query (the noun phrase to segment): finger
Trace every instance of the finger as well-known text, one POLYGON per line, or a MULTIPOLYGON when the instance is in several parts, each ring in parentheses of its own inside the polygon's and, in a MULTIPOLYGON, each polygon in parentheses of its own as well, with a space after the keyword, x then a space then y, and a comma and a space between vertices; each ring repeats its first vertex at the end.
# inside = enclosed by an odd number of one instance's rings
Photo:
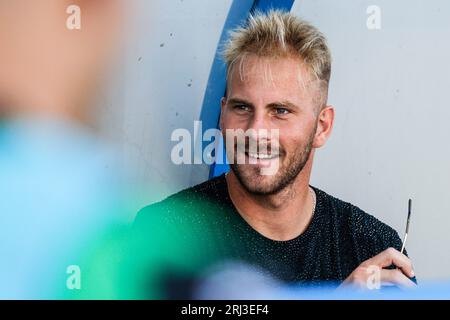
POLYGON ((393 264, 402 270, 405 275, 409 277, 414 277, 414 272, 412 266, 411 260, 405 255, 401 253, 397 250, 393 248, 389 248, 363 263, 366 265, 376 265, 382 268, 387 267, 393 264))
POLYGON ((412 281, 407 277, 398 269, 391 269, 393 270, 385 269, 381 269, 380 280, 382 285, 395 285, 402 288, 410 288, 415 286, 415 283, 412 281))

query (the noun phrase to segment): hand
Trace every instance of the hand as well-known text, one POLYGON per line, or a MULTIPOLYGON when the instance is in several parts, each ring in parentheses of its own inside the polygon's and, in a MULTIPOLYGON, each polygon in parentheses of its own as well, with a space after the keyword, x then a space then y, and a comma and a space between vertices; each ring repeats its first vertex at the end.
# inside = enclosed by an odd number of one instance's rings
POLYGON ((415 283, 408 278, 414 277, 411 260, 405 255, 393 248, 389 248, 373 257, 365 261, 352 272, 344 281, 339 288, 346 288, 351 287, 362 290, 367 290, 378 289, 382 286, 397 286, 401 288, 410 288, 415 286, 415 283), (398 269, 383 269, 390 266, 391 266, 393 263, 398 269))

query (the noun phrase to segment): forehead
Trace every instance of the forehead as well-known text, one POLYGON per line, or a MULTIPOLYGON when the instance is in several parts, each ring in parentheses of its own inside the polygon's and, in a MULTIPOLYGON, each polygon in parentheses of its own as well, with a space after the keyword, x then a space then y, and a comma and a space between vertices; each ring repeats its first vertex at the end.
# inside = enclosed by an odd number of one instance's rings
POLYGON ((247 97, 251 97, 255 95, 261 97, 261 93, 265 96, 272 96, 276 99, 287 98, 296 99, 303 98, 309 95, 308 87, 312 79, 311 74, 308 68, 301 59, 289 56, 285 57, 259 57, 255 55, 249 55, 238 60, 233 66, 230 71, 228 84, 229 94, 234 96, 237 95, 243 95, 247 97))

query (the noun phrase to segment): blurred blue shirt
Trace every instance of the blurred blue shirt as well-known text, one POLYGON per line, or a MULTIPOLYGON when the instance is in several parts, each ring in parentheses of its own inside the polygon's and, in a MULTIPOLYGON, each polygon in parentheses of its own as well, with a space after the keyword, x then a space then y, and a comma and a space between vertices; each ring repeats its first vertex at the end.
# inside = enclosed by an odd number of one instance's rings
POLYGON ((85 129, 61 120, 28 118, 11 120, 0 124, 0 299, 47 299, 62 298, 67 293, 66 280, 69 276, 66 272, 70 265, 80 266, 82 283, 82 259, 89 251, 96 238, 100 236, 106 229, 126 220, 121 177, 119 165, 113 152, 91 133, 85 129))

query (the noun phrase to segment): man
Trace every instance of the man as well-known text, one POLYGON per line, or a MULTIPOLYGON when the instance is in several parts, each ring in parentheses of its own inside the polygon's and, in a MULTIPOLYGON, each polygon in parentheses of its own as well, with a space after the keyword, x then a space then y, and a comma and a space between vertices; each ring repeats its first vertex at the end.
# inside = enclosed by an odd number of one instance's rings
POLYGON ((383 284, 392 284, 403 287, 414 286, 411 260, 399 251, 402 242, 394 230, 351 204, 340 200, 309 184, 315 151, 326 143, 332 131, 334 119, 334 108, 326 104, 331 69, 331 56, 324 37, 316 28, 289 13, 272 11, 266 15, 258 14, 251 16, 247 24, 233 33, 224 50, 227 67, 227 92, 222 101, 220 122, 231 166, 229 173, 183 191, 157 204, 144 208, 138 216, 136 224, 144 229, 149 216, 162 215, 175 224, 181 225, 186 221, 199 221, 198 238, 205 232, 216 235, 218 250, 223 250, 223 256, 242 260, 262 268, 277 279, 289 283, 315 283, 323 281, 333 281, 344 286, 368 288, 374 276, 383 284), (243 146, 234 140, 227 139, 227 134, 237 130, 250 132, 243 146), (279 130, 278 140, 259 133, 274 130, 279 130), (277 167, 274 174, 264 174, 264 168, 277 167), (196 208, 198 203, 206 203, 208 207, 196 208), (251 149, 250 145, 256 141, 258 149, 251 149))

